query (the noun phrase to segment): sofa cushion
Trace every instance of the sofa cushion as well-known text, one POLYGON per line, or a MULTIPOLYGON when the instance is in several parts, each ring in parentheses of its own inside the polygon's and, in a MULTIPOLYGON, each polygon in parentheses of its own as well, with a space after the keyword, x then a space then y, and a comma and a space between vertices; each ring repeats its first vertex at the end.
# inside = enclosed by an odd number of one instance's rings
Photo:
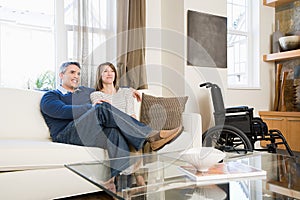
POLYGON ((60 168, 42 169, 19 171, 12 172, 0 173, 0 179, 1 187, 0 200, 36 200, 57 199, 69 197, 71 196, 84 194, 92 192, 101 191, 101 189, 95 185, 84 179, 70 170, 64 167, 60 168))
POLYGON ((74 145, 67 144, 57 143, 50 141, 19 140, 0 140, 0 171, 23 170, 28 169, 45 168, 62 167, 67 164, 82 162, 97 161, 109 158, 108 157, 107 153, 104 149, 93 147, 86 147, 74 145))
POLYGON ((40 100, 43 94, 43 92, 32 90, 19 89, 9 88, 0 88, 0 97, 1 95, 0 104, 0 109, 2 114, 0 116, 1 125, 0 128, 0 139, 29 139, 48 140, 50 136, 48 128, 41 114, 40 109, 40 100))
POLYGON ((142 96, 141 110, 140 121, 148 125, 152 128, 156 130, 168 130, 176 128, 182 125, 182 114, 185 108, 186 103, 188 98, 187 96, 179 97, 158 97, 150 95, 143 93, 142 96))

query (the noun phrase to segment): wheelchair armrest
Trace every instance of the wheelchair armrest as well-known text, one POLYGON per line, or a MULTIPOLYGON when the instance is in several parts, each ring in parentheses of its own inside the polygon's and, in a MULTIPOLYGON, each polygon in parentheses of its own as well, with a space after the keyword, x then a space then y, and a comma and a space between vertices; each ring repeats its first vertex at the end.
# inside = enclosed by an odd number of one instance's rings
POLYGON ((234 107, 226 108, 226 113, 230 113, 243 112, 249 111, 251 109, 253 110, 253 108, 251 108, 249 110, 248 106, 236 106, 238 107, 234 107))

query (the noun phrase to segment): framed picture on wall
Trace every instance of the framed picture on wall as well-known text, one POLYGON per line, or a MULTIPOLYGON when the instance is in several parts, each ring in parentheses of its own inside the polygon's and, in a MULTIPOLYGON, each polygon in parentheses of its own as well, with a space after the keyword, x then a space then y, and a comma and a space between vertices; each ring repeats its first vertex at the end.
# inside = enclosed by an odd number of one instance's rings
POLYGON ((187 64, 189 65, 203 67, 208 67, 227 68, 227 18, 220 16, 188 10, 187 17, 187 33, 188 37, 187 44, 187 64))

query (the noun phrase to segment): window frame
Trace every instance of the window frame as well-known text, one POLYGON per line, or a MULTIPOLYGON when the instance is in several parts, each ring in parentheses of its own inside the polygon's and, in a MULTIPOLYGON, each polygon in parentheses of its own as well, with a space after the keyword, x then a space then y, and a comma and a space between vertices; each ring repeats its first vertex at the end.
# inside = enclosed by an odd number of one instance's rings
MULTIPOLYGON (((240 72, 236 73, 229 73, 230 69, 228 69, 234 66, 229 66, 229 62, 227 68, 227 85, 228 89, 258 89, 260 86, 260 82, 258 77, 260 76, 259 69, 259 63, 257 63, 258 58, 257 57, 258 55, 254 53, 254 46, 257 46, 258 41, 254 41, 254 34, 256 34, 252 31, 256 29, 258 25, 257 21, 258 17, 258 12, 256 12, 254 8, 257 7, 259 8, 259 4, 258 0, 244 0, 248 2, 247 11, 247 17, 246 22, 248 27, 247 31, 240 31, 228 28, 227 29, 227 35, 232 34, 243 36, 247 37, 247 41, 246 47, 247 51, 246 56, 247 56, 246 61, 246 69, 245 74, 246 72, 247 79, 246 83, 234 83, 230 82, 230 77, 242 74, 240 72)), ((227 13, 227 18, 230 14, 231 13, 227 13)), ((229 50, 229 46, 227 46, 227 50, 229 50)), ((228 0, 226 5, 228 6, 228 0)), ((230 56, 229 53, 228 56, 230 56)), ((229 57, 228 60, 230 60, 229 57)))

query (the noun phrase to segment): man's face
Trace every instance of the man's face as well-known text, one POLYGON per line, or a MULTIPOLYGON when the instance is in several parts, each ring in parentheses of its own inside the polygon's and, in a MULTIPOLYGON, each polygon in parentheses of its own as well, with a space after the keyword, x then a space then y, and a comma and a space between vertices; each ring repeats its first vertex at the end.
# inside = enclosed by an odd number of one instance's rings
POLYGON ((59 75, 62 81, 62 87, 63 87, 69 91, 74 92, 75 89, 79 87, 80 79, 80 68, 78 66, 74 65, 69 65, 66 69, 64 73, 60 73, 59 75))

